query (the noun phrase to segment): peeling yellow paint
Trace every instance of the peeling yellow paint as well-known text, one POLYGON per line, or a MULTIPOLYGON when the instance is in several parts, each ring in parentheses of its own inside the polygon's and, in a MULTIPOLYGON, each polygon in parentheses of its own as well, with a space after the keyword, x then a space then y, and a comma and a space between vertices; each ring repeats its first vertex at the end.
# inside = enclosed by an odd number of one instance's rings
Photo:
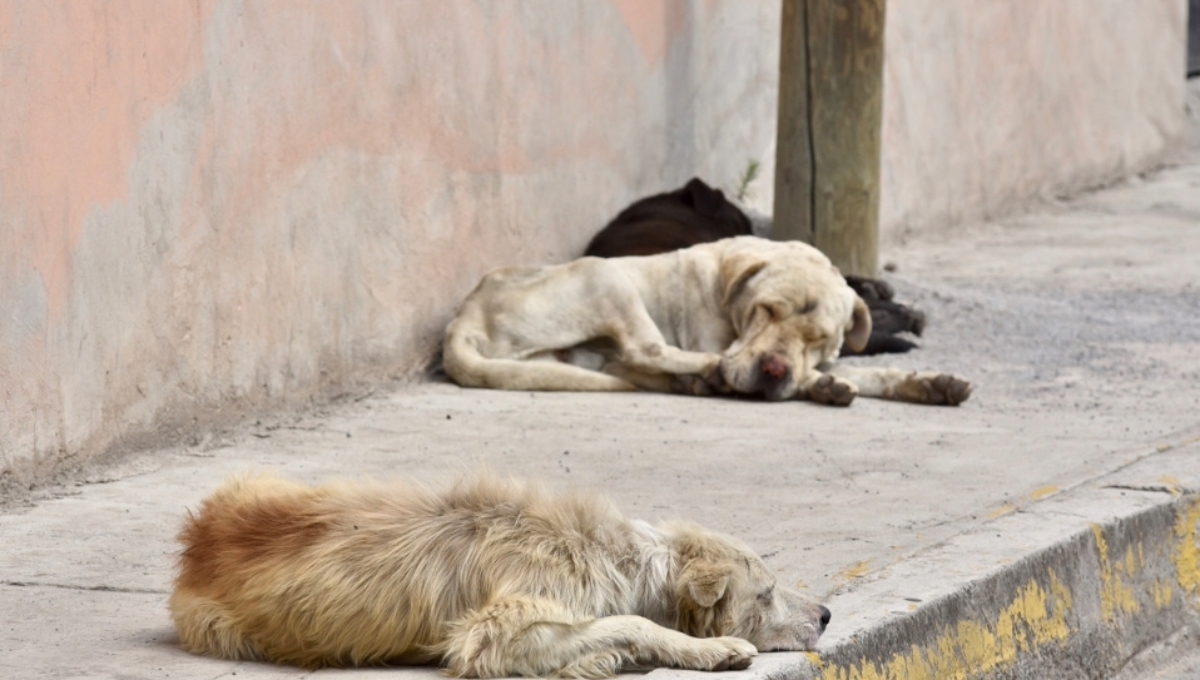
MULTIPOLYGON (((960 680, 986 676, 1012 667, 1018 659, 1045 649, 1050 644, 1060 644, 1074 633, 1068 618, 1075 604, 1071 590, 1050 569, 1047 587, 1034 578, 1019 589, 1009 604, 992 619, 984 621, 964 621, 942 628, 934 641, 876 661, 863 656, 853 663, 833 665, 810 656, 822 680, 960 680)), ((1100 603, 1104 621, 1110 625, 1124 623, 1119 619, 1140 613, 1144 606, 1165 609, 1174 603, 1177 587, 1191 597, 1200 599, 1200 497, 1180 506, 1174 528, 1175 542, 1156 540, 1148 545, 1137 540, 1114 554, 1104 530, 1099 524, 1091 527, 1095 539, 1100 576, 1100 603), (1156 569, 1169 551, 1175 567, 1175 580, 1147 572, 1148 568, 1156 569), (1150 553, 1149 568, 1146 552, 1150 553)), ((865 570, 866 563, 859 563, 841 573, 851 576, 865 570)))
POLYGON ((1045 486, 1034 490, 1030 494, 1030 499, 1037 501, 1052 495, 1058 491, 1058 487, 1054 486, 1045 486))
POLYGON ((1179 514, 1174 529, 1177 540, 1172 557, 1176 570, 1178 582, 1185 593, 1193 596, 1200 595, 1200 499, 1193 499, 1179 514))
POLYGON ((824 661, 820 657, 816 652, 808 651, 803 653, 813 665, 819 670, 823 669, 825 665, 824 661))
POLYGON ((868 561, 861 561, 849 566, 839 571, 839 577, 845 581, 849 581, 860 577, 866 574, 870 571, 868 561))
POLYGON ((950 627, 932 643, 924 647, 913 646, 908 652, 898 654, 880 664, 864 659, 852 665, 819 667, 823 680, 934 680, 972 677, 1012 665, 1020 654, 1032 652, 1046 645, 1066 639, 1072 633, 1067 618, 1072 606, 1072 595, 1051 570, 1049 591, 1033 579, 1020 589, 1012 600, 991 623, 964 621, 950 627))
POLYGON ((1160 609, 1164 609, 1171 604, 1174 598, 1175 590, 1171 583, 1164 581, 1156 581, 1151 587, 1151 592, 1155 605, 1160 609))
POLYGON ((1177 478, 1172 476, 1162 476, 1159 480, 1173 496, 1180 496, 1184 490, 1183 486, 1177 478))
POLYGON ((1140 611, 1140 607, 1131 588, 1121 579, 1121 572, 1130 575, 1135 572, 1132 548, 1127 550, 1125 562, 1118 560, 1115 567, 1111 559, 1107 542, 1102 528, 1098 525, 1091 525, 1097 546, 1101 581, 1100 605, 1105 621, 1111 624, 1115 622, 1119 613, 1132 614, 1140 611))
POLYGON ((1135 576, 1144 568, 1145 564, 1144 551, 1143 546, 1139 543, 1135 554, 1132 544, 1127 548, 1124 560, 1124 574, 1131 576, 1135 576))
POLYGON ((1012 513, 1017 509, 1015 505, 1007 504, 997 509, 988 515, 989 520, 998 518, 1012 513))

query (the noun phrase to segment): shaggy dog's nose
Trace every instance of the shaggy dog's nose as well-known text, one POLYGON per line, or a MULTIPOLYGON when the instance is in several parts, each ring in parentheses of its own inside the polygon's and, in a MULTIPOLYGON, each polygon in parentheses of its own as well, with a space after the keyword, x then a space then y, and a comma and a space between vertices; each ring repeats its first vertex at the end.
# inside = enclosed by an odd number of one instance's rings
POLYGON ((820 615, 821 631, 823 632, 829 623, 831 619, 831 611, 827 608, 823 606, 819 606, 820 615))

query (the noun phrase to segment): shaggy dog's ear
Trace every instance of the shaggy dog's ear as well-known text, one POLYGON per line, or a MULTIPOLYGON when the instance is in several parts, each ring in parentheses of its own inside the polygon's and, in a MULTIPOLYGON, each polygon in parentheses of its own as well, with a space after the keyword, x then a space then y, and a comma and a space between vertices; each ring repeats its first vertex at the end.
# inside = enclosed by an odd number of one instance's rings
POLYGON ((677 603, 677 629, 694 637, 710 637, 724 635, 728 627, 728 604, 725 597, 733 572, 732 564, 728 562, 719 562, 704 558, 697 558, 690 561, 680 574, 676 583, 677 603))
POLYGON ((749 279, 767 266, 768 262, 756 256, 745 254, 731 256, 723 259, 720 264, 719 274, 723 291, 722 306, 727 307, 749 279))
POLYGON ((865 348, 870 336, 872 328, 872 321, 869 309, 861 297, 855 295, 854 308, 851 327, 845 336, 845 345, 854 352, 860 352, 865 348))
POLYGON ((732 571, 731 566, 727 563, 720 563, 704 559, 696 559, 689 563, 680 575, 680 584, 685 592, 681 593, 697 605, 704 608, 711 608, 723 597, 728 586, 732 571))

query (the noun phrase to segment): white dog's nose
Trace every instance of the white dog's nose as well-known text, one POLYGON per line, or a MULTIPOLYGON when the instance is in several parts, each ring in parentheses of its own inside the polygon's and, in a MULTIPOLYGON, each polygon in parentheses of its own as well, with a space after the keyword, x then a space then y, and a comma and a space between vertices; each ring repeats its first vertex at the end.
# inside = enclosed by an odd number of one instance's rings
POLYGON ((757 367, 758 371, 757 386, 766 399, 773 401, 783 399, 791 395, 785 393, 791 377, 792 369, 787 360, 778 354, 767 354, 760 358, 757 367))

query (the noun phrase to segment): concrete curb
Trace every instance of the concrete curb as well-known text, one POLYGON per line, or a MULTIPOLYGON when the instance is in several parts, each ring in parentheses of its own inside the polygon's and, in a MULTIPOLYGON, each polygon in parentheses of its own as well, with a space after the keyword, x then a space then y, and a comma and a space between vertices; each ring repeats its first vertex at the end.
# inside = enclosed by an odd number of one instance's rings
MULTIPOLYGON (((874 574, 851 591, 831 598, 835 624, 815 654, 770 654, 757 659, 751 669, 735 674, 739 680, 851 680, 1053 678, 1109 678, 1145 652, 1174 639, 1194 645, 1200 625, 1200 489, 1182 486, 1168 474, 1196 454, 1195 446, 1171 456, 1147 459, 1066 492, 1050 494, 1027 508, 1014 508, 940 546, 874 574), (856 612, 838 625, 837 611, 856 612), (837 630, 858 631, 838 637, 837 630)), ((655 680, 698 676, 688 671, 654 670, 655 680)))

